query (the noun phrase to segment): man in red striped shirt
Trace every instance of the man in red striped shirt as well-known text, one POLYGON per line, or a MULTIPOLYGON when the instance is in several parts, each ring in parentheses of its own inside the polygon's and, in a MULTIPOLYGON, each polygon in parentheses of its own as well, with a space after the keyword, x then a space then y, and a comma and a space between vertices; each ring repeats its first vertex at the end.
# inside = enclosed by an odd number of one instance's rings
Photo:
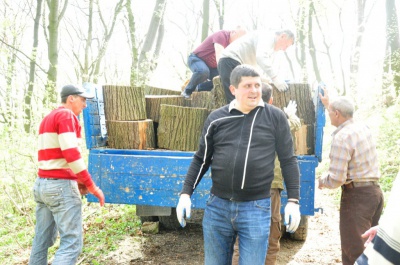
POLYGON ((86 106, 86 99, 94 97, 75 85, 65 85, 61 92, 62 105, 54 110, 43 119, 40 125, 38 143, 38 158, 39 166, 38 177, 34 185, 34 197, 37 204, 36 209, 36 223, 35 232, 29 265, 47 265, 48 253, 48 248, 54 244, 58 233, 60 234, 60 246, 56 253, 52 264, 75 264, 81 252, 83 243, 82 230, 81 200, 80 196, 89 192, 98 198, 102 207, 105 200, 104 195, 100 188, 96 186, 91 177, 81 156, 81 151, 79 145, 81 141, 81 126, 78 119, 79 115, 86 106))

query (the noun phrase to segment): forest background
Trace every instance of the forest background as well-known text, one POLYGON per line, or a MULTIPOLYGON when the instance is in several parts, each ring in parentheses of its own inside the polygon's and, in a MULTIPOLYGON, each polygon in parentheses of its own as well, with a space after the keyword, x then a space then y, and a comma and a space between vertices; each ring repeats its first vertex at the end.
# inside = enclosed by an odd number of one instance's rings
MULTIPOLYGON (((284 54, 286 59, 281 65, 281 77, 298 83, 303 82, 309 83, 314 87, 321 82, 325 83, 333 95, 346 95, 354 100, 357 110, 356 117, 371 123, 378 142, 382 175, 381 183, 386 191, 390 191, 391 184, 399 169, 400 109, 399 105, 400 81, 400 59, 399 16, 400 0, 318 0, 282 1, 278 0, 72 0, 0 0, 0 201, 0 221, 3 225, 0 229, 0 264, 13 264, 19 260, 26 260, 34 232, 34 203, 31 189, 37 173, 37 129, 42 117, 59 104, 59 88, 66 84, 81 84, 89 82, 105 85, 118 85, 151 86, 180 90, 182 85, 191 75, 186 63, 187 55, 207 36, 221 29, 233 29, 240 24, 248 30, 276 30, 284 28, 292 29, 296 36, 295 45, 284 54)), ((122 210, 118 208, 113 215, 124 215, 134 212, 134 208, 128 207, 122 210)), ((94 256, 99 255, 96 250, 84 249, 94 256)), ((133 219, 129 225, 137 227, 139 220, 133 219)), ((93 219, 96 224, 105 220, 93 219)))

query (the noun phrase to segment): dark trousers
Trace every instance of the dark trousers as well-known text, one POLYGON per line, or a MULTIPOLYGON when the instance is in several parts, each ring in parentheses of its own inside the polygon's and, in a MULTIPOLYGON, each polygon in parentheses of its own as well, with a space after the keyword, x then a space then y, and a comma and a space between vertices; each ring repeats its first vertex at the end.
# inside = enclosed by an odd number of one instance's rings
POLYGON ((235 67, 241 64, 241 63, 233 59, 229 58, 221 58, 218 63, 218 67, 217 67, 220 77, 224 90, 227 104, 228 104, 234 99, 235 99, 234 95, 231 93, 229 88, 230 84, 230 77, 231 73, 235 67))
POLYGON ((379 186, 373 185, 374 186, 369 186, 349 188, 343 188, 341 197, 340 212, 340 231, 342 255, 342 263, 345 265, 353 265, 358 257, 361 255, 364 250, 364 244, 366 240, 361 237, 364 232, 373 226, 377 225, 383 209, 384 201, 382 192, 379 186))

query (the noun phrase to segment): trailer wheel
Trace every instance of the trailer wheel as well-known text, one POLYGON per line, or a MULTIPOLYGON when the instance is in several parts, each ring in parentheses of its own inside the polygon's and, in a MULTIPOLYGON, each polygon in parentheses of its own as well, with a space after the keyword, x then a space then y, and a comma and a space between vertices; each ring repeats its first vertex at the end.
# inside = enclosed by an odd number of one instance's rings
POLYGON ((299 241, 305 241, 307 237, 308 229, 308 216, 302 214, 301 219, 298 229, 293 233, 289 233, 290 238, 299 241))
MULTIPOLYGON (((305 241, 307 236, 308 230, 308 216, 302 214, 300 222, 298 229, 293 233, 290 233, 286 231, 286 227, 283 223, 283 221, 282 222, 281 229, 281 234, 282 238, 288 238, 299 241, 305 241)), ((282 220, 283 220, 284 220, 284 216, 282 213, 282 220)))
POLYGON ((163 228, 164 227, 166 229, 175 230, 181 227, 177 219, 176 212, 176 208, 171 208, 171 215, 169 216, 159 216, 159 221, 163 228))
POLYGON ((140 216, 141 223, 143 224, 145 222, 155 222, 159 221, 159 220, 158 216, 140 216))

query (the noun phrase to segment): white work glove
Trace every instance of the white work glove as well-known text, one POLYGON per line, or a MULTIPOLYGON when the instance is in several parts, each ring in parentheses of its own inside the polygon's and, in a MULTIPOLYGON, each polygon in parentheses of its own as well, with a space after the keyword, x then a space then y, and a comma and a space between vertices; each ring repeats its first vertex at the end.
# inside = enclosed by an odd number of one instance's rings
POLYGON ((182 227, 185 227, 186 225, 185 215, 186 213, 186 218, 190 219, 191 211, 191 201, 190 197, 186 194, 182 194, 179 199, 178 206, 177 204, 176 211, 178 221, 182 227))
POLYGON ((291 130, 298 130, 301 126, 301 122, 297 115, 296 116, 297 109, 297 105, 295 101, 290 100, 287 107, 284 107, 284 111, 288 117, 288 119, 289 125, 291 130))
POLYGON ((284 225, 286 225, 286 231, 290 233, 294 233, 297 229, 299 225, 301 217, 300 211, 299 208, 299 204, 292 202, 289 201, 286 206, 285 209, 285 216, 284 225))
POLYGON ((287 90, 288 88, 288 84, 283 80, 276 77, 272 79, 274 86, 281 92, 283 92, 287 90))

